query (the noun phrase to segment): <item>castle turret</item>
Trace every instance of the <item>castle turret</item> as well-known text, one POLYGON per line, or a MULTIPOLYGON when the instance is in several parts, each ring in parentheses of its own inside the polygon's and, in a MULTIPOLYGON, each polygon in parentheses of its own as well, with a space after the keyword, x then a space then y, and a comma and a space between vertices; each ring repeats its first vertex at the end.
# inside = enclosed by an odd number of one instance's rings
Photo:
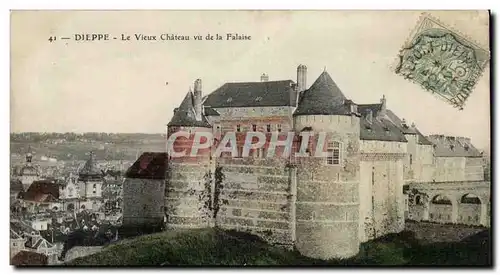
POLYGON ((304 91, 294 115, 294 126, 296 131, 307 129, 313 132, 315 137, 310 140, 313 149, 308 157, 302 157, 297 162, 296 233, 296 247, 303 254, 310 257, 325 259, 336 258, 346 258, 357 254, 359 250, 358 226, 359 218, 359 160, 360 121, 357 112, 353 112, 353 103, 348 101, 327 72, 325 70, 308 90, 304 91), (320 150, 318 144, 324 145, 324 149, 320 150), (321 152, 325 153, 322 157, 321 152))
POLYGON ((167 228, 204 227, 213 225, 212 216, 206 200, 211 196, 207 183, 210 183, 211 173, 211 148, 194 149, 193 144, 197 142, 203 144, 211 141, 204 137, 212 134, 212 127, 203 114, 196 116, 196 109, 201 110, 201 81, 196 80, 194 93, 188 92, 167 127, 167 171, 166 198, 165 203, 167 228), (199 95, 200 101, 196 99, 199 95), (194 106, 199 103, 199 107, 194 106))

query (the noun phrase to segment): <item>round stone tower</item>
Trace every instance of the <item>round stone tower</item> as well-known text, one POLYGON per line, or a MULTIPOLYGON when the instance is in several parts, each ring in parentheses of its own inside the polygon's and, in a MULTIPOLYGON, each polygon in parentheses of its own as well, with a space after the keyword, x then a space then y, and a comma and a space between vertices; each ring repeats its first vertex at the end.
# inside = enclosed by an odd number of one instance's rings
POLYGON ((206 138, 212 135, 212 127, 203 114, 201 85, 201 80, 197 79, 195 83, 195 93, 189 91, 180 106, 175 110, 172 119, 167 127, 167 182, 165 194, 165 212, 167 228, 191 228, 208 227, 213 225, 213 221, 211 209, 213 187, 211 163, 211 146, 207 148, 195 149, 194 144, 201 144, 212 143, 212 139, 206 138))
MULTIPOLYGON (((323 259, 340 258, 346 258, 356 255, 359 251, 358 227, 359 219, 359 160, 360 120, 354 103, 346 98, 325 70, 310 88, 300 94, 298 106, 293 116, 295 132, 312 132, 307 148, 304 152, 306 156, 297 158, 296 240, 296 247, 303 254, 310 257, 323 259)), ((306 143, 303 135, 301 143, 306 143)))

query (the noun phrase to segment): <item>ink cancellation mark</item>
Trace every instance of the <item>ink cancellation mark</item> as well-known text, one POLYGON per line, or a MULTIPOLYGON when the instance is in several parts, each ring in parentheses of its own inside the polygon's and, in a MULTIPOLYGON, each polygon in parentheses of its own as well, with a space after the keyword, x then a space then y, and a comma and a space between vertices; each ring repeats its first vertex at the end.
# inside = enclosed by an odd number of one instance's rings
POLYGON ((489 60, 489 52, 478 46, 472 41, 452 30, 428 15, 424 15, 422 19, 408 41, 403 47, 399 54, 397 65, 395 69, 396 74, 400 75, 419 85, 427 91, 437 95, 452 105, 462 110, 465 102, 472 92, 475 85, 482 74, 489 60))

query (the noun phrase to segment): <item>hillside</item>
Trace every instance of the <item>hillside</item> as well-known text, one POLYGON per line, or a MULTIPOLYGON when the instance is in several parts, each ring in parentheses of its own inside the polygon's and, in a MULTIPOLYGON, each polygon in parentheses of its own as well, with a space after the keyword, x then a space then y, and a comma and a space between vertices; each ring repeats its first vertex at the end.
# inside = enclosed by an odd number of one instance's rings
POLYGON ((448 265, 460 264, 465 265, 486 265, 491 264, 489 241, 489 231, 484 231, 457 243, 444 243, 421 245, 411 232, 403 232, 399 234, 394 234, 363 244, 358 255, 350 259, 325 261, 312 259, 301 255, 295 251, 289 251, 282 248, 269 245, 253 235, 238 232, 213 229, 168 231, 125 240, 105 247, 102 252, 92 255, 76 259, 68 264, 89 266, 99 265, 130 266, 211 265, 248 266, 301 265, 448 265))
POLYGON ((139 133, 135 134, 121 133, 85 133, 81 134, 69 133, 10 133, 10 149, 13 162, 24 161, 24 155, 29 151, 35 154, 35 160, 39 161, 41 156, 48 156, 53 157, 59 160, 77 160, 88 159, 88 151, 93 151, 97 159, 104 160, 134 160, 137 155, 147 151, 165 151, 165 136, 162 134, 143 134, 139 133))

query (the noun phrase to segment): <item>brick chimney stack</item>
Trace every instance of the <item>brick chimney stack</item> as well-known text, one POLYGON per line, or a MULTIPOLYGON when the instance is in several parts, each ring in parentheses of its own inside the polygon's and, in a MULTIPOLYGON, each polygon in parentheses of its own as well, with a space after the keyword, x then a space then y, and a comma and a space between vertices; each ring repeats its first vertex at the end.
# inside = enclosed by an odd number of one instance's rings
POLYGON ((197 121, 201 121, 202 111, 202 83, 201 79, 196 79, 194 83, 194 104, 196 119, 197 121))
POLYGON ((262 82, 266 82, 269 81, 269 76, 267 74, 263 73, 260 78, 261 83, 262 82))
POLYGON ((298 92, 303 92, 305 89, 306 91, 307 83, 307 67, 304 65, 299 65, 297 68, 297 80, 298 92))

